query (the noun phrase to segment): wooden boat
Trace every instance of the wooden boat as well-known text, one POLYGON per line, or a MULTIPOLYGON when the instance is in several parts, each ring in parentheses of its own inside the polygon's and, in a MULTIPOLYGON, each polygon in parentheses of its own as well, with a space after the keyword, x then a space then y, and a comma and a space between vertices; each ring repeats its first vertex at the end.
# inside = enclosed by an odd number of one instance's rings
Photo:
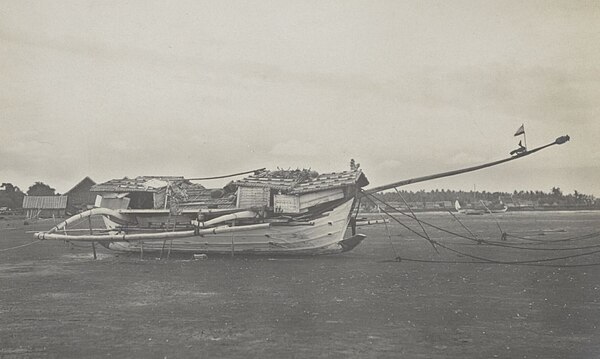
POLYGON ((482 215, 490 213, 502 213, 507 212, 508 208, 504 203, 501 208, 495 207, 491 208, 487 206, 481 201, 481 207, 473 208, 463 208, 457 199, 455 202, 455 208, 458 213, 468 215, 482 215))
POLYGON ((463 208, 460 204, 458 200, 456 200, 455 203, 455 208, 458 213, 468 215, 482 215, 486 212, 482 209, 472 208, 463 208))
POLYGON ((360 169, 353 165, 349 171, 319 174, 309 170, 256 170, 243 179, 231 182, 222 189, 208 189, 188 178, 167 176, 146 176, 113 180, 93 186, 92 190, 97 193, 96 207, 69 218, 46 232, 35 233, 35 238, 42 240, 58 240, 99 243, 109 249, 124 252, 184 253, 197 254, 204 253, 237 254, 301 255, 334 254, 348 251, 356 247, 366 237, 355 232, 355 210, 360 199, 381 191, 405 185, 482 169, 527 156, 547 147, 569 141, 569 136, 562 136, 547 145, 501 160, 458 170, 404 180, 365 190, 369 182, 360 169), (102 230, 92 228, 92 219, 95 215, 101 217, 106 228, 102 230), (70 230, 83 221, 89 222, 89 234, 80 234, 82 229, 70 230), (350 236, 346 236, 348 226, 352 228, 350 236))
POLYGON ((488 213, 504 213, 508 211, 508 206, 504 204, 502 204, 502 208, 491 208, 487 209, 488 211, 488 213))

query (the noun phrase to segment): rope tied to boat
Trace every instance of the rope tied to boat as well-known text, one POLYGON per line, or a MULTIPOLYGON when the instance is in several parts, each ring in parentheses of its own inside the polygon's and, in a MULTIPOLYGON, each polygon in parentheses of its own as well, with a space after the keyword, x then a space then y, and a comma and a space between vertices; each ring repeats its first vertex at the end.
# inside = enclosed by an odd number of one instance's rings
POLYGON ((209 180, 226 178, 233 177, 241 175, 253 173, 253 174, 257 174, 267 169, 265 168, 259 168, 261 169, 256 169, 248 171, 240 172, 232 174, 216 176, 208 177, 203 177, 187 178, 187 180, 209 180))
MULTIPOLYGON (((397 262, 406 261, 434 263, 461 263, 484 264, 523 265, 541 266, 562 267, 577 267, 600 265, 600 263, 574 264, 564 264, 548 263, 560 260, 564 260, 582 257, 600 253, 600 249, 568 255, 546 258, 510 261, 498 260, 472 254, 458 250, 438 241, 433 241, 435 245, 447 250, 459 256, 471 258, 476 261, 446 261, 409 258, 396 256, 393 261, 397 262)), ((502 231, 501 241, 484 240, 478 237, 453 215, 461 224, 474 237, 471 237, 454 232, 419 219, 413 214, 406 213, 392 206, 387 202, 368 193, 364 193, 370 201, 377 205, 376 201, 402 215, 453 236, 492 246, 518 250, 543 251, 566 251, 590 249, 600 247, 600 244, 595 244, 584 246, 565 248, 552 247, 552 248, 534 248, 510 244, 503 242, 507 237, 520 238, 527 240, 532 240, 525 237, 518 237, 502 231)), ((542 244, 589 239, 600 238, 600 232, 593 233, 562 239, 547 241, 542 244)), ((427 240, 425 236, 413 230, 408 226, 403 223, 388 211, 381 210, 396 222, 416 235, 427 240)), ((528 245, 539 244, 539 241, 528 245)))
POLYGON ((25 247, 41 242, 39 239, 32 242, 25 244, 12 247, 3 249, 0 249, 0 252, 4 252, 21 248, 25 247))

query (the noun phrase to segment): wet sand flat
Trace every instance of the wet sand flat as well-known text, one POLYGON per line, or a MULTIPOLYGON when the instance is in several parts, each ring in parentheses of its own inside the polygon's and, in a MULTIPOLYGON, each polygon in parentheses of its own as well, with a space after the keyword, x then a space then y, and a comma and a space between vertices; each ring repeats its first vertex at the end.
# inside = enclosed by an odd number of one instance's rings
MULTIPOLYGON (((391 241, 383 224, 358 229, 369 237, 351 252, 335 256, 294 258, 280 257, 211 257, 200 261, 183 258, 164 260, 121 255, 99 248, 99 260, 93 260, 90 245, 71 248, 61 242, 40 242, 24 248, 0 252, 0 358, 67 358, 96 357, 183 358, 189 357, 230 358, 600 358, 600 266, 548 267, 486 263, 431 263, 426 261, 468 262, 474 259, 441 249, 438 255, 427 242, 396 224, 390 224, 391 241), (392 260, 397 256, 406 258, 400 262, 392 260)), ((495 216, 467 216, 460 219, 480 238, 501 240, 497 222, 507 232, 547 241, 600 232, 600 212, 536 213, 507 213, 495 216)), ((501 261, 522 261, 597 251, 600 238, 540 245, 553 251, 529 251, 478 244, 429 229, 431 238, 465 253, 501 261), (563 250, 569 247, 589 247, 581 250, 563 250)), ((50 228, 51 221, 24 226, 22 220, 0 221, 0 250, 32 242, 29 230, 50 228)), ((467 234, 449 214, 418 214, 421 219, 462 234, 467 234)), ((600 264, 600 252, 552 262, 561 265, 600 264)))

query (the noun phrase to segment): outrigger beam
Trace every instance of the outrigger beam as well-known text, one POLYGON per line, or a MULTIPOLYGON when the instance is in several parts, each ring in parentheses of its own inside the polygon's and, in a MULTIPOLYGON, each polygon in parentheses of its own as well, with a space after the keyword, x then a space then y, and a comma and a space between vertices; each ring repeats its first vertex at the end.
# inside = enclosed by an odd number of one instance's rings
POLYGON ((528 151, 523 152, 511 157, 496 161, 484 164, 461 169, 425 176, 404 180, 364 190, 363 192, 367 194, 371 194, 398 187, 420 182, 428 181, 434 179, 452 176, 493 166, 518 159, 532 154, 553 145, 560 145, 570 140, 570 136, 566 135, 557 138, 554 142, 544 145, 528 151))
POLYGON ((38 240, 61 240, 87 242, 98 242, 107 241, 111 242, 118 241, 141 241, 162 240, 184 238, 200 237, 204 235, 214 234, 229 233, 253 230, 265 229, 270 227, 270 223, 261 223, 252 225, 236 226, 231 227, 225 226, 205 229, 182 231, 135 234, 117 234, 95 235, 68 235, 55 233, 41 232, 34 235, 38 240))
POLYGON ((105 208, 94 208, 75 215, 58 224, 45 233, 54 233, 60 230, 64 229, 69 225, 79 220, 97 215, 107 216, 119 222, 126 223, 130 223, 133 221, 131 217, 114 210, 105 208))

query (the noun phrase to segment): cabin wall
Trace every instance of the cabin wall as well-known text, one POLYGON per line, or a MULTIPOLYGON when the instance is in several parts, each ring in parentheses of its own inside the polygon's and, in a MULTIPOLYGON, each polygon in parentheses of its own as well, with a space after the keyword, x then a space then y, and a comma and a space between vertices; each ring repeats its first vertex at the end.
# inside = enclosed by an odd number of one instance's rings
POLYGON ((274 196, 274 209, 275 213, 298 213, 305 212, 310 208, 317 205, 341 199, 345 196, 343 189, 339 188, 337 189, 333 189, 313 192, 300 195, 290 195, 278 194, 274 196))
POLYGON ((154 209, 162 209, 166 208, 167 192, 166 187, 154 193, 153 194, 154 209))
POLYGON ((340 199, 344 198, 344 193, 343 189, 339 188, 335 189, 313 192, 304 194, 299 197, 299 204, 300 210, 307 209, 316 205, 340 199))
POLYGON ((270 189, 265 187, 247 187, 239 186, 237 194, 237 208, 246 208, 255 207, 270 206, 270 189))
POLYGON ((127 209, 130 202, 130 198, 124 197, 119 198, 114 194, 105 194, 101 195, 97 195, 95 203, 95 207, 99 207, 111 209, 127 209))
POLYGON ((276 194, 274 197, 274 213, 300 213, 300 198, 295 195, 291 195, 276 194))

